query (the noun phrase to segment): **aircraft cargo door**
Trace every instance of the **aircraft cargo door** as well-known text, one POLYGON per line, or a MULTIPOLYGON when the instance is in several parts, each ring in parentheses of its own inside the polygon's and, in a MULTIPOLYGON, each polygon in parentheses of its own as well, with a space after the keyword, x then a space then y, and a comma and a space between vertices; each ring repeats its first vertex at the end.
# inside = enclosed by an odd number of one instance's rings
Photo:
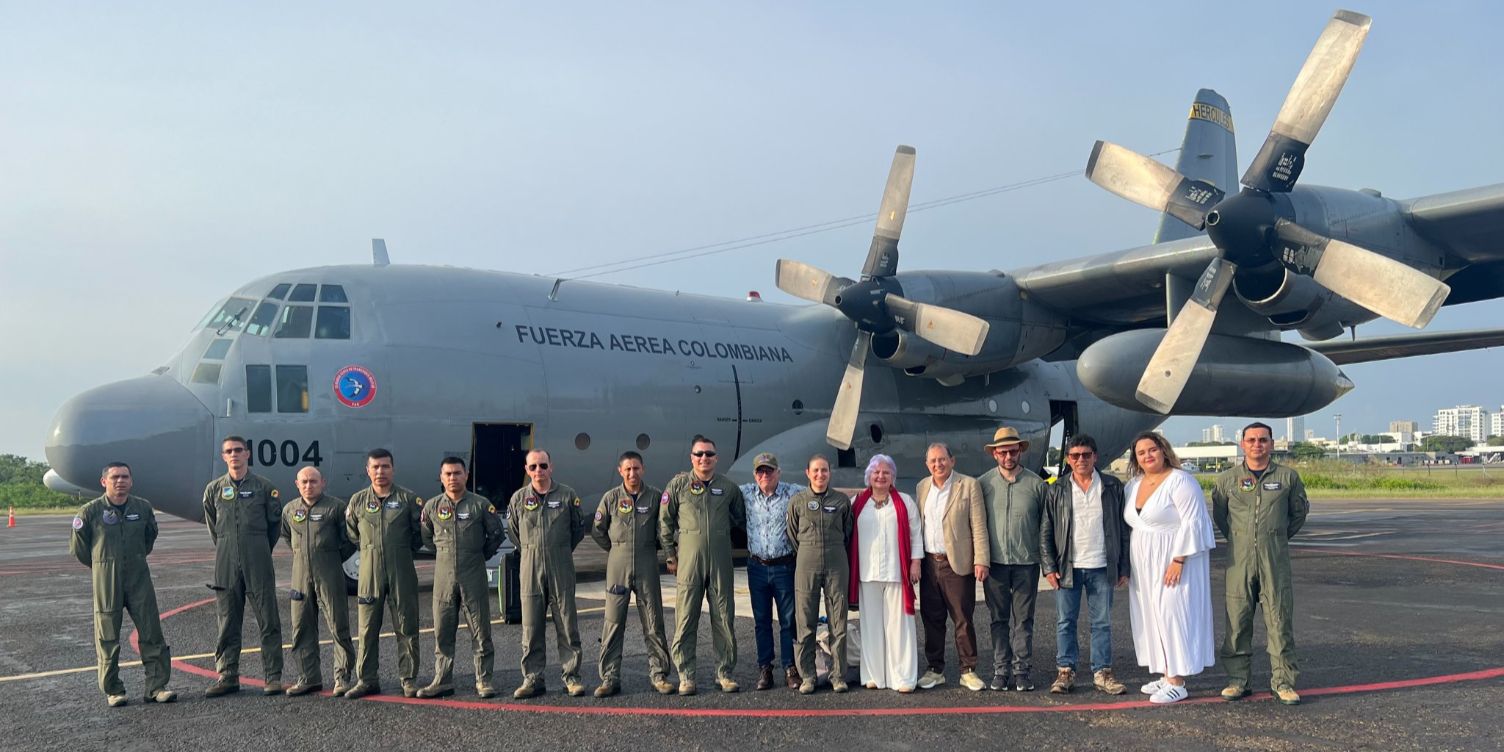
POLYGON ((525 458, 532 445, 531 424, 505 423, 477 423, 473 425, 470 479, 470 490, 491 500, 500 513, 505 511, 505 506, 513 493, 528 482, 524 467, 525 458))

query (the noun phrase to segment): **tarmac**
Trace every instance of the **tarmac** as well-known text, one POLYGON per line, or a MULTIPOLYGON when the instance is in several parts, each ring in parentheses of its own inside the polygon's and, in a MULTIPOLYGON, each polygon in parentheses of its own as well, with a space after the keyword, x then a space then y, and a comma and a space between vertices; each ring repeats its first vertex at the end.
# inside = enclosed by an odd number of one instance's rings
MULTIPOLYGON (((549 695, 525 702, 509 699, 519 679, 519 626, 495 624, 497 700, 473 696, 467 635, 458 635, 457 696, 443 700, 408 700, 389 694, 353 701, 324 696, 264 697, 259 692, 260 659, 248 649, 242 659, 244 692, 217 700, 201 696, 213 679, 214 607, 206 586, 214 554, 203 526, 165 516, 151 564, 174 661, 175 704, 148 706, 139 701, 143 678, 132 643, 122 649, 123 674, 132 699, 126 708, 108 709, 96 684, 88 571, 67 553, 70 516, 27 516, 13 529, 0 529, 0 749, 50 750, 439 749, 757 749, 896 750, 954 748, 1173 750, 1226 749, 1504 749, 1504 517, 1504 500, 1318 500, 1294 550, 1301 706, 1281 706, 1264 691, 1236 704, 1216 698, 1226 679, 1219 666, 1189 680, 1191 699, 1173 706, 1153 707, 1135 689, 1150 678, 1134 659, 1125 597, 1119 589, 1113 611, 1115 671, 1131 692, 1117 698, 1095 692, 1086 676, 1069 696, 1047 694, 1054 666, 1056 610, 1051 592, 1041 592, 1035 623, 1033 693, 968 691, 958 685, 953 645, 948 646, 947 684, 907 696, 884 690, 803 696, 783 687, 755 692, 755 644, 742 571, 738 569, 738 694, 724 695, 713 689, 714 656, 706 620, 701 619, 699 696, 659 696, 647 685, 645 656, 635 615, 629 616, 623 694, 604 700, 564 695, 550 636, 549 695)), ((596 684, 604 554, 587 538, 576 552, 586 685, 596 684)), ((975 618, 984 680, 992 663, 987 610, 979 595, 975 618)), ((1261 627, 1255 643, 1254 686, 1262 689, 1269 677, 1261 627)), ((383 688, 396 690, 394 642, 382 643, 383 688)), ((420 562, 424 627, 429 626, 431 562, 420 562)), ((421 683, 432 675, 432 636, 421 635, 421 683)), ((1221 576, 1225 557, 1213 558, 1214 610, 1221 614, 1221 576)), ((672 625, 673 579, 665 577, 666 620, 672 625)), ((277 547, 278 575, 288 576, 288 551, 277 547)), ((245 645, 255 646, 254 619, 247 613, 245 645)), ((332 657, 325 646, 325 686, 332 686, 332 657)), ((291 638, 285 594, 281 600, 285 641, 291 638)), ((1089 652, 1083 619, 1080 649, 1083 665, 1089 652)))

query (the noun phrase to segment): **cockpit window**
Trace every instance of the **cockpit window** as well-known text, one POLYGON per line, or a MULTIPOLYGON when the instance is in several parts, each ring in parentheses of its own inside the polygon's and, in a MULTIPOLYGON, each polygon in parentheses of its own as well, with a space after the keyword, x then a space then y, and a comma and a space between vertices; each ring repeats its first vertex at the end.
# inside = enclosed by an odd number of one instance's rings
POLYGON ((233 341, 229 339, 215 339, 208 347, 203 355, 203 359, 208 360, 224 360, 233 341))
POLYGON ((285 298, 291 287, 290 283, 278 283, 272 290, 267 297, 271 299, 275 299, 280 300, 285 298))
POLYGON ((272 411, 272 387, 271 368, 267 365, 246 365, 247 409, 248 413, 268 413, 272 411))
POLYGON ((264 336, 270 333, 273 324, 276 320, 278 304, 270 301, 263 301, 257 308, 245 328, 246 333, 255 336, 264 336))
POLYGON ((193 383, 215 384, 219 383, 222 368, 222 364, 216 363, 201 362, 196 366, 192 378, 193 383))
POLYGON ((278 413, 308 413, 308 380, 307 367, 302 365, 276 365, 277 401, 278 413))
POLYGON ((308 306, 287 305, 283 310, 280 320, 274 334, 274 338, 309 338, 312 326, 314 307, 308 306))
POLYGON ((206 324, 206 328, 229 331, 239 330, 243 324, 247 315, 255 305, 255 301, 247 298, 232 297, 226 302, 206 324))
POLYGON ((326 303, 347 303, 348 301, 344 290, 341 285, 332 285, 326 284, 321 286, 319 296, 319 301, 326 303))
POLYGON ((288 300, 292 302, 312 302, 315 300, 316 284, 297 284, 292 290, 288 300))
POLYGON ((315 337, 319 339, 349 339, 351 328, 350 308, 343 306, 330 306, 322 305, 318 307, 317 325, 315 329, 315 337))

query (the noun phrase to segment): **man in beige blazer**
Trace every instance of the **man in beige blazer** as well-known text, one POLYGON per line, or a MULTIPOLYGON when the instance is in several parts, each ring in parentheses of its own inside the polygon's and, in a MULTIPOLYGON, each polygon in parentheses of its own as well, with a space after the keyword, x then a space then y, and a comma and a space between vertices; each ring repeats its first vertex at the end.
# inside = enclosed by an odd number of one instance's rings
POLYGON ((961 673, 960 683, 969 690, 978 691, 987 686, 975 671, 977 663, 976 635, 972 620, 975 604, 976 582, 987 578, 990 551, 985 509, 981 488, 976 479, 954 471, 954 459, 948 445, 936 442, 927 449, 926 463, 931 475, 918 483, 915 497, 921 516, 925 554, 920 586, 920 603, 925 635, 924 646, 928 668, 919 681, 919 687, 928 689, 945 683, 945 630, 947 615, 954 624, 954 636, 961 673))

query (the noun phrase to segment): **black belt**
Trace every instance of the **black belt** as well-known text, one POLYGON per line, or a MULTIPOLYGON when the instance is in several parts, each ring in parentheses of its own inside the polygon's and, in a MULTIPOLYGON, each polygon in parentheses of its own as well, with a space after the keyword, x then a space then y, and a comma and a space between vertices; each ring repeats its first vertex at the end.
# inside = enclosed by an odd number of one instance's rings
POLYGON ((793 564, 796 558, 794 554, 787 555, 770 559, 765 559, 749 553, 749 559, 763 566, 775 566, 793 564))

